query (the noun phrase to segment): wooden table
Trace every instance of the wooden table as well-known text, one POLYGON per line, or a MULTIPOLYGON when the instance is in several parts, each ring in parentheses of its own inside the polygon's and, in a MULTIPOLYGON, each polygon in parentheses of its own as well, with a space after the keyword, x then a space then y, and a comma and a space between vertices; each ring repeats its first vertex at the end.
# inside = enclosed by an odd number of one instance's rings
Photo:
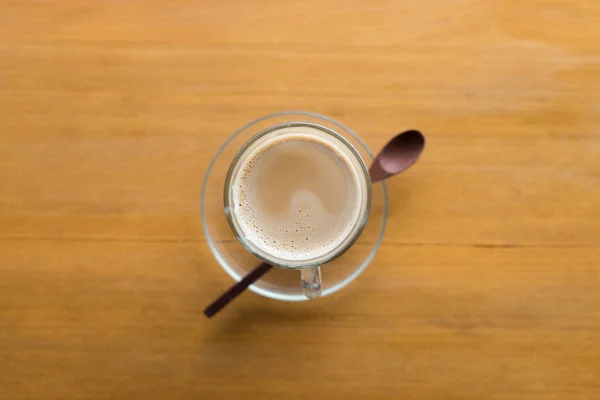
POLYGON ((518 1, 427 0, 313 1, 84 1, 6 1, 0 3, 0 399, 35 399, 600 399, 600 2, 572 0, 518 1), (357 130, 375 150, 400 129, 419 128, 428 136, 428 146, 419 165, 390 183, 391 217, 384 243, 370 268, 346 290, 315 302, 283 303, 248 293, 211 321, 203 317, 202 309, 233 282, 211 257, 197 211, 201 180, 211 157, 229 134, 257 116, 288 109, 305 109, 328 115, 357 130))

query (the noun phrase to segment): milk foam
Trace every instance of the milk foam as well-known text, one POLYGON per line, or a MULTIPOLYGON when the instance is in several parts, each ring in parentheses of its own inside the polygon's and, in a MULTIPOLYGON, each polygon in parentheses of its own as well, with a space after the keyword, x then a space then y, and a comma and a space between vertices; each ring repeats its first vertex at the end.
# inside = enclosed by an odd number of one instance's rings
POLYGON ((329 253, 341 245, 355 229, 365 202, 363 185, 359 180, 362 173, 356 159, 352 160, 352 155, 339 150, 339 144, 335 144, 329 139, 315 135, 314 129, 295 128, 283 135, 280 133, 271 140, 266 141, 246 157, 232 183, 231 189, 233 213, 246 240, 262 251, 278 259, 298 261, 313 259, 329 253), (265 167, 265 160, 272 156, 271 152, 277 152, 280 145, 291 141, 305 141, 316 147, 315 151, 327 152, 329 156, 335 158, 344 172, 347 183, 347 202, 343 209, 334 215, 329 212, 320 198, 311 192, 300 188, 293 193, 286 210, 275 217, 262 210, 258 201, 259 195, 256 191, 259 186, 257 181, 265 167))

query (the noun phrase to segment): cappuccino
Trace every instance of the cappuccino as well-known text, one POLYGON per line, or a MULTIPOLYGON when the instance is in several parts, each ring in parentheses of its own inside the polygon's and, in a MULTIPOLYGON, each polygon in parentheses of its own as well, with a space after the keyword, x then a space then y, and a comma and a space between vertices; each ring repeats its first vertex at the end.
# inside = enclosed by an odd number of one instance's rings
POLYGON ((227 194, 234 228, 253 252, 269 261, 288 265, 327 258, 345 249, 358 235, 368 216, 370 196, 370 183, 364 162, 352 147, 340 137, 316 126, 300 123, 295 126, 286 125, 263 135, 243 150, 237 163, 230 172, 230 185, 227 194))

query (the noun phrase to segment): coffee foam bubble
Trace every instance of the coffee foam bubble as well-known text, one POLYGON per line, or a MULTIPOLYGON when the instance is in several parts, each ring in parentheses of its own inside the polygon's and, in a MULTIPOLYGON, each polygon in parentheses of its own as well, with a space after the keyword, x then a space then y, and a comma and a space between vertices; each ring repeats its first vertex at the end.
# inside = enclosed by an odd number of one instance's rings
POLYGON ((232 197, 234 212, 238 223, 246 239, 264 252, 279 259, 288 260, 309 260, 326 254, 334 249, 351 233, 356 223, 361 197, 356 167, 345 153, 338 151, 329 141, 306 134, 294 134, 276 138, 261 145, 259 149, 247 157, 232 184, 232 197), (287 211, 276 218, 268 218, 258 210, 259 206, 256 203, 257 173, 264 158, 279 145, 287 142, 300 140, 309 142, 320 147, 338 159, 339 164, 346 170, 346 177, 349 183, 347 196, 352 199, 339 215, 330 214, 319 197, 307 190, 297 190, 292 194, 287 211))

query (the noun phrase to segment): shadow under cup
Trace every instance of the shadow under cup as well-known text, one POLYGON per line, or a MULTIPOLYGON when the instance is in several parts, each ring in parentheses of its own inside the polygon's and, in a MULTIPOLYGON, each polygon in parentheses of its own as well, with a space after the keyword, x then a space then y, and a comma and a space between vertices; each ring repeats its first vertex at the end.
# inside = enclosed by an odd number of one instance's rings
MULTIPOLYGON (((263 262, 247 250, 237 239, 226 217, 223 199, 223 192, 228 170, 238 152, 253 136, 275 125, 301 122, 320 125, 337 133, 347 140, 359 154, 368 166, 372 163, 373 157, 370 151, 357 135, 341 124, 324 116, 306 112, 282 112, 260 118, 246 125, 231 136, 220 148, 210 164, 203 183, 201 198, 201 214, 205 236, 213 254, 221 266, 236 282, 263 262)), ((370 216, 361 234, 351 247, 339 257, 330 262, 322 265, 322 296, 328 295, 342 288, 352 281, 366 268, 378 249, 384 232, 387 215, 387 195, 385 182, 373 184, 372 191, 370 216)), ((249 289, 268 298, 291 301, 303 301, 307 299, 302 288, 299 271, 275 267, 252 285, 249 289)))

